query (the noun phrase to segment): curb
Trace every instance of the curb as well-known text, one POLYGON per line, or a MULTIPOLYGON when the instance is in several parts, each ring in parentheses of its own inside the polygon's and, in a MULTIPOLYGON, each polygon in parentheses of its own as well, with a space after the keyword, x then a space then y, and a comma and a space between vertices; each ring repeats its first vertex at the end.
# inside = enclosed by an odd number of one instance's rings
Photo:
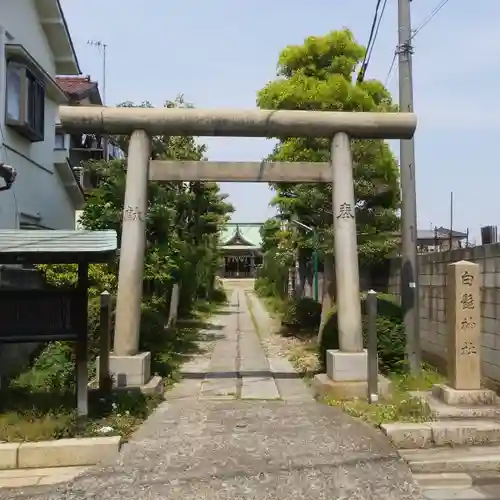
POLYGON ((500 472, 492 472, 476 473, 472 472, 466 473, 454 472, 456 473, 414 473, 413 478, 423 490, 436 489, 449 489, 458 490, 484 486, 497 486, 500 488, 500 472))
POLYGON ((476 419, 450 420, 431 421, 422 423, 393 423, 381 424, 380 427, 396 447, 401 450, 424 449, 435 447, 451 446, 498 445, 500 441, 500 423, 490 420, 476 419))
POLYGON ((36 468, 65 467, 74 466, 88 466, 95 465, 119 452, 121 443, 121 436, 78 438, 49 441, 14 443, 0 443, 0 470, 36 468))
POLYGON ((500 492, 500 472, 484 472, 482 473, 479 472, 475 473, 470 473, 472 480, 472 486, 489 486, 494 485, 498 486, 500 492))

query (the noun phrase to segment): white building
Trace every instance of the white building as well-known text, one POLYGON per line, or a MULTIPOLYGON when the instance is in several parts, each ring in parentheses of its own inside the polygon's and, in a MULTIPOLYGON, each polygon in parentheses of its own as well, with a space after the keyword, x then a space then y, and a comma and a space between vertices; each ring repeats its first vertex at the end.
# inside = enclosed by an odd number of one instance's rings
POLYGON ((13 166, 17 172, 16 181, 10 190, 0 192, 0 228, 23 228, 74 229, 75 210, 81 209, 84 203, 83 193, 68 161, 62 161, 55 151, 55 129, 58 118, 58 106, 67 102, 67 97, 55 80, 56 75, 76 75, 81 73, 65 19, 58 0, 2 0, 0 4, 0 103, 0 161, 13 166))

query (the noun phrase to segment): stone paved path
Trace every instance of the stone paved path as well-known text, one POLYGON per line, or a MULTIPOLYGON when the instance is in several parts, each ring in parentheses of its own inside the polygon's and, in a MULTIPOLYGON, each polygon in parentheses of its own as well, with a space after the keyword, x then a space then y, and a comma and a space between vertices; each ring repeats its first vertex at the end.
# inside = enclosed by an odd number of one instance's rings
POLYGON ((69 483, 25 489, 0 490, 1 500, 21 499, 44 500, 60 499, 141 500, 146 499, 255 500, 322 499, 423 500, 422 494, 412 479, 410 471, 381 433, 333 408, 315 402, 286 359, 266 355, 262 347, 249 310, 249 304, 261 330, 266 328, 262 313, 252 300, 248 303, 244 289, 236 286, 230 295, 230 304, 214 321, 213 334, 216 338, 211 356, 201 355, 184 366, 185 380, 166 395, 167 399, 123 448, 119 457, 111 463, 90 469, 69 483))

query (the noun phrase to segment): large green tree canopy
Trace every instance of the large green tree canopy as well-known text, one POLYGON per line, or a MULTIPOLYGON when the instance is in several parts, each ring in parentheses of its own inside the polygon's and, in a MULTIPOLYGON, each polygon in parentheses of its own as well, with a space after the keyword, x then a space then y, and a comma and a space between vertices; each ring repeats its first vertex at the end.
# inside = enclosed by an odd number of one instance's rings
MULTIPOLYGON (((220 256, 218 245, 220 230, 234 208, 226 201, 226 195, 221 194, 217 183, 205 182, 170 182, 165 184, 148 183, 147 242, 144 281, 145 294, 158 294, 162 290, 168 290, 173 282, 181 281, 181 309, 188 309, 194 300, 212 286, 214 277, 219 265, 220 256)), ((115 229, 121 235, 122 218, 125 188, 126 162, 119 160, 91 163, 86 167, 98 177, 97 187, 90 192, 80 223, 87 229, 115 229)), ((206 145, 197 143, 193 137, 175 137, 157 136, 152 139, 152 157, 159 159, 202 160, 206 149, 206 145)), ((192 107, 180 97, 175 100, 166 102, 165 107, 192 107)), ((113 139, 126 151, 128 147, 128 137, 119 136, 113 139)), ((130 101, 119 106, 133 107, 138 106, 130 101)), ((152 107, 150 102, 142 102, 139 107, 152 107)))
MULTIPOLYGON (((307 38, 302 45, 289 46, 280 53, 278 64, 278 78, 270 82, 258 93, 257 104, 261 109, 270 109, 344 111, 371 111, 384 112, 397 110, 389 93, 379 81, 373 80, 356 83, 355 72, 359 67, 366 49, 357 43, 351 31, 334 31, 324 36, 307 38)), ((378 140, 352 140, 354 169, 357 225, 361 264, 385 257, 397 245, 393 234, 400 227, 397 212, 399 197, 399 180, 397 163, 386 142, 378 140)), ((332 191, 331 184, 278 184, 272 186, 277 193, 272 202, 284 217, 293 217, 317 229, 322 252, 326 255, 331 255, 333 248, 333 236, 332 191)), ((297 138, 281 138, 268 160, 277 161, 307 161, 311 162, 330 161, 330 141, 323 139, 297 138)), ((297 237, 299 247, 305 249, 312 247, 312 235, 303 232, 297 237)))

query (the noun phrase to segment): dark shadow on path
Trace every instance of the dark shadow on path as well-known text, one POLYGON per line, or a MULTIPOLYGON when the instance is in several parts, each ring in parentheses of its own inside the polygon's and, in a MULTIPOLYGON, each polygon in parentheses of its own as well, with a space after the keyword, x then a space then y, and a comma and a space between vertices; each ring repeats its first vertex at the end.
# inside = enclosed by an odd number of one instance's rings
POLYGON ((297 373, 283 372, 273 372, 269 370, 258 370, 256 371, 240 371, 218 372, 181 372, 183 378, 195 380, 200 379, 227 379, 247 377, 272 378, 279 379, 301 379, 302 375, 297 373))

